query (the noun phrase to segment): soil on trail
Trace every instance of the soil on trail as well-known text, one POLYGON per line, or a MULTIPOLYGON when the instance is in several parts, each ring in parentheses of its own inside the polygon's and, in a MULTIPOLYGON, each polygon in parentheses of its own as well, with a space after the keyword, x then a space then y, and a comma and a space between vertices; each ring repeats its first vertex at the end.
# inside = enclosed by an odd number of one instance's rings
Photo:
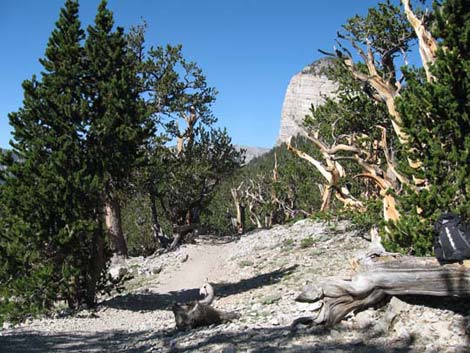
POLYGON ((160 276, 158 285, 152 290, 159 293, 176 292, 191 288, 198 288, 207 280, 214 283, 225 282, 230 279, 230 267, 228 263, 229 254, 233 253, 233 250, 236 245, 234 241, 230 242, 215 244, 211 242, 197 246, 188 247, 182 263, 177 272, 165 272, 160 276))
POLYGON ((325 224, 304 220, 291 225, 279 226, 230 239, 200 237, 196 244, 186 245, 171 253, 159 256, 132 258, 120 267, 114 268, 131 274, 135 277, 126 283, 124 292, 103 299, 95 311, 81 311, 77 313, 63 313, 54 318, 31 319, 21 325, 0 329, 0 352, 16 353, 63 352, 261 352, 420 352, 435 348, 440 352, 464 352, 465 329, 456 331, 470 322, 465 313, 457 315, 441 308, 427 309, 398 300, 392 301, 388 307, 352 315, 332 329, 317 327, 300 329, 294 333, 289 329, 292 321, 311 312, 310 304, 298 303, 293 300, 304 285, 325 276, 350 276, 351 272, 348 260, 358 252, 364 251, 369 244, 359 234, 349 229, 348 222, 325 224), (207 279, 214 285, 216 293, 214 306, 222 310, 240 312, 241 318, 230 323, 182 332, 176 330, 171 306, 176 301, 182 302, 199 298, 199 288, 207 279))

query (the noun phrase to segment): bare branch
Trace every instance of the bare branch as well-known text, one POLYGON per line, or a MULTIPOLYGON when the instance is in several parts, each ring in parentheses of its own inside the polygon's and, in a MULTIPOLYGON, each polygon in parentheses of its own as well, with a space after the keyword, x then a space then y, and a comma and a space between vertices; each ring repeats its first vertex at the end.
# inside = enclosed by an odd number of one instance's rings
POLYGON ((317 160, 304 152, 299 150, 292 146, 291 141, 291 137, 287 142, 287 149, 308 162, 315 166, 315 167, 329 183, 330 182, 332 181, 332 173, 325 168, 320 161, 317 160))
POLYGON ((430 65, 435 62, 436 56, 437 46, 437 42, 430 32, 425 28, 423 21, 416 16, 412 10, 409 0, 402 0, 402 5, 403 3, 405 13, 409 22, 413 28, 415 32, 418 39, 419 45, 419 50, 423 66, 425 70, 428 82, 435 80, 430 71, 430 65))

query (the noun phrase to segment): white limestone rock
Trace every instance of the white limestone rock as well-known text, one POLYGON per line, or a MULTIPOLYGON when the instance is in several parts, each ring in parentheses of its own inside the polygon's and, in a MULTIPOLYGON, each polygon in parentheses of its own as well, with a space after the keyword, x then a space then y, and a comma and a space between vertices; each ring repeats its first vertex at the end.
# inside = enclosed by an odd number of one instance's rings
POLYGON ((306 134, 302 124, 305 116, 309 114, 311 105, 316 107, 322 104, 325 96, 332 97, 337 88, 337 84, 326 77, 325 71, 332 63, 332 59, 328 58, 322 58, 305 67, 303 70, 292 77, 289 84, 286 92, 282 109, 280 130, 277 140, 277 146, 287 141, 291 136, 295 136, 299 134, 306 134))

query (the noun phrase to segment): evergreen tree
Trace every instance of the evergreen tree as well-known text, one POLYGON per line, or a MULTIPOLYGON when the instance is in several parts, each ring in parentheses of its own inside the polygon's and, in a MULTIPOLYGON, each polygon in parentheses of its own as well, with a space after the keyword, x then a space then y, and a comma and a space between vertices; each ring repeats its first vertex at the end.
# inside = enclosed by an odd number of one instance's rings
MULTIPOLYGON (((215 98, 216 92, 214 88, 208 86, 201 69, 193 62, 188 61, 183 57, 181 45, 152 47, 146 52, 144 48, 144 39, 145 25, 133 28, 127 38, 129 49, 139 63, 139 76, 142 89, 141 94, 145 102, 146 113, 160 133, 158 137, 147 140, 145 147, 145 166, 134 173, 138 190, 133 190, 133 197, 144 198, 138 211, 127 207, 125 211, 126 228, 138 230, 139 238, 143 239, 142 233, 151 231, 151 241, 147 240, 144 252, 148 252, 155 247, 166 247, 173 241, 172 234, 180 226, 199 223, 199 216, 204 210, 212 197, 215 188, 221 180, 239 167, 242 157, 234 148, 226 131, 212 128, 216 120, 212 113, 210 107, 215 98), (150 226, 145 226, 144 218, 152 221, 150 226)), ((133 253, 136 248, 134 239, 132 239, 133 253)))
POLYGON ((97 203, 98 188, 86 162, 84 137, 87 130, 87 104, 84 98, 84 55, 81 43, 84 38, 84 33, 80 26, 77 1, 67 0, 49 40, 44 59, 39 60, 44 68, 41 81, 35 77, 23 82, 24 96, 23 107, 9 115, 15 141, 10 143, 19 161, 9 156, 2 161, 8 167, 3 175, 5 183, 1 188, 0 250, 3 262, 0 271, 0 296, 2 300, 0 310, 0 320, 26 313, 32 314, 50 307, 56 299, 66 300, 70 307, 76 308, 82 305, 93 305, 105 263, 101 219, 101 209, 97 203))
POLYGON ((87 151, 91 164, 92 169, 100 182, 104 187, 100 194, 106 209, 106 222, 113 252, 125 257, 127 256, 127 245, 123 234, 121 222, 121 207, 118 195, 120 190, 124 188, 130 177, 135 166, 142 162, 141 148, 151 132, 149 121, 144 113, 142 103, 139 97, 140 92, 137 74, 136 57, 128 50, 127 41, 122 28, 118 27, 113 31, 114 22, 112 13, 107 9, 107 2, 103 0, 99 5, 94 25, 88 27, 88 36, 85 46, 87 60, 86 64, 88 96, 90 107, 90 112, 87 136, 87 151))
POLYGON ((435 21, 432 28, 433 33, 439 44, 436 61, 431 67, 431 72, 434 77, 434 81, 428 82, 422 70, 406 70, 407 87, 398 101, 397 106, 403 117, 403 123, 409 136, 409 148, 412 159, 421 161, 422 165, 418 170, 406 170, 411 174, 426 180, 429 186, 417 192, 410 190, 401 201, 402 206, 406 211, 406 215, 397 227, 392 239, 396 247, 415 250, 419 254, 430 252, 433 236, 432 225, 440 213, 450 211, 458 212, 467 219, 470 219, 470 73, 470 0, 445 0, 441 6, 435 3, 434 8, 435 21))

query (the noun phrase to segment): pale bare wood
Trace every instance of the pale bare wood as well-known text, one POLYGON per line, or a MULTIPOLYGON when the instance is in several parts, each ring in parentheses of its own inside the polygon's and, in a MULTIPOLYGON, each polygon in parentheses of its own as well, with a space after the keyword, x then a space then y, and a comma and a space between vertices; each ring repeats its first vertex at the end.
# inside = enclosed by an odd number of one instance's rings
MULTIPOLYGON (((375 67, 375 63, 370 56, 361 55, 369 71, 369 75, 365 74, 356 68, 356 66, 351 58, 344 60, 344 63, 355 78, 362 82, 368 83, 375 89, 376 94, 371 97, 378 101, 384 102, 391 117, 391 122, 396 135, 401 143, 403 144, 407 142, 409 138, 402 128, 402 119, 395 107, 395 99, 399 93, 397 86, 379 76, 375 67)), ((356 50, 360 49, 357 45, 353 44, 356 50)))
MULTIPOLYGON (((340 179, 346 175, 346 172, 339 162, 334 159, 334 155, 330 154, 331 151, 336 153, 344 149, 329 148, 312 133, 310 132, 307 137, 319 148, 326 165, 323 165, 322 163, 306 153, 292 146, 291 139, 288 140, 287 145, 287 149, 301 158, 306 160, 317 168, 317 169, 327 181, 321 189, 322 191, 322 202, 320 210, 325 211, 329 209, 333 195, 347 207, 356 209, 361 212, 365 211, 365 207, 363 206, 362 202, 356 199, 352 196, 347 188, 340 186, 340 179)), ((351 146, 355 151, 358 149, 351 146)))
MULTIPOLYGON (((387 165, 388 169, 386 174, 391 175, 398 180, 399 180, 402 185, 406 185, 412 187, 409 180, 397 171, 397 166, 395 161, 389 151, 387 140, 387 132, 385 127, 378 125, 377 127, 382 131, 381 137, 380 146, 383 150, 387 165)), ((390 176, 388 179, 391 180, 390 176)))
POLYGON ((234 203, 237 215, 236 218, 235 226, 238 234, 243 234, 245 229, 245 222, 244 207, 242 204, 242 199, 241 190, 243 186, 244 182, 245 181, 242 181, 237 188, 231 188, 231 193, 234 203))
POLYGON ((430 67, 434 62, 436 58, 437 46, 437 42, 430 32, 424 25, 423 21, 418 18, 413 11, 410 4, 410 0, 402 0, 402 5, 403 3, 405 13, 409 22, 413 28, 418 39, 419 47, 419 51, 428 82, 434 81, 434 78, 430 71, 430 67))
POLYGON ((375 305, 387 296, 402 295, 417 295, 463 297, 470 297, 470 268, 460 264, 440 265, 435 258, 420 258, 408 256, 385 255, 380 257, 370 258, 359 268, 359 272, 348 280, 340 279, 335 277, 322 280, 314 285, 307 286, 295 300, 302 302, 315 303, 312 316, 300 318, 293 322, 293 327, 303 323, 331 326, 339 322, 349 313, 359 311, 375 305))
POLYGON ((317 160, 306 153, 297 149, 297 148, 293 147, 291 143, 291 139, 290 138, 287 142, 287 149, 295 154, 299 157, 307 161, 313 165, 322 175, 329 183, 332 182, 332 173, 325 168, 320 161, 317 160))
POLYGON ((115 256, 123 258, 128 258, 128 251, 126 242, 122 226, 121 210, 121 206, 118 200, 112 197, 105 200, 104 211, 105 209, 105 223, 112 250, 115 256))
POLYGON ((178 157, 183 151, 185 143, 190 145, 194 138, 194 127, 198 119, 195 108, 191 105, 189 115, 183 112, 180 113, 181 116, 186 123, 186 129, 182 132, 177 133, 177 146, 176 153, 178 157))
POLYGON ((385 221, 396 221, 400 218, 400 214, 396 207, 396 201, 394 197, 389 193, 393 188, 392 184, 384 178, 379 176, 372 173, 363 173, 365 174, 360 174, 355 177, 361 177, 368 178, 372 180, 379 186, 380 190, 379 194, 382 198, 383 202, 383 213, 385 221))

